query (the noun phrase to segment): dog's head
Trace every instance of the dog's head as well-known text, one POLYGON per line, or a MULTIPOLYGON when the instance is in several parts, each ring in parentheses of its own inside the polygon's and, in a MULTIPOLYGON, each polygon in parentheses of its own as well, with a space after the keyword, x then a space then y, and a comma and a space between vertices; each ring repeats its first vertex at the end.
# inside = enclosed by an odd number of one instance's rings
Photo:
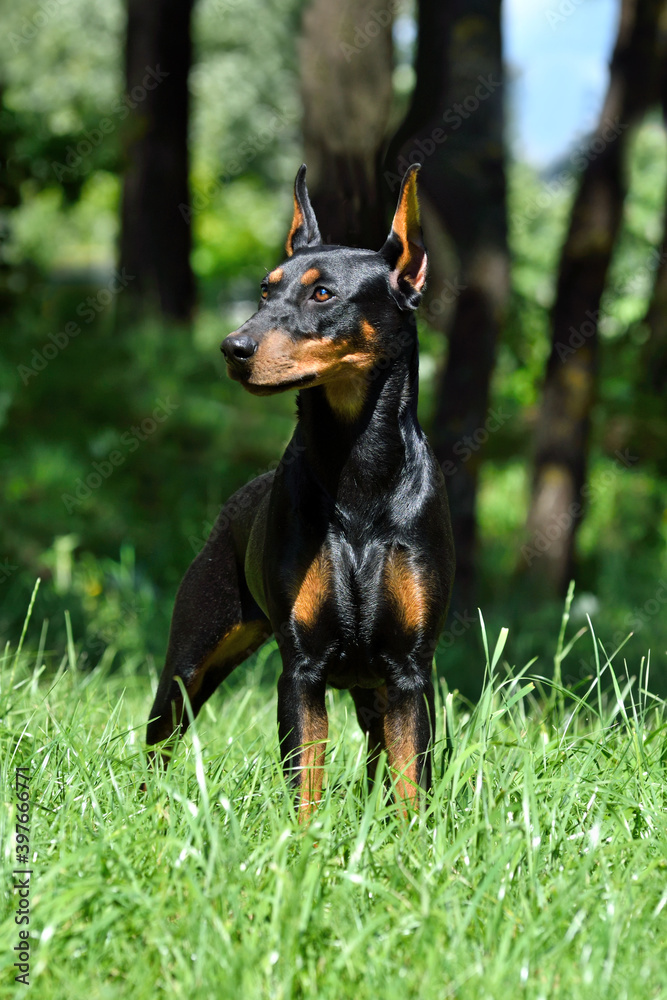
POLYGON ((305 182, 306 166, 302 165, 297 175, 294 190, 294 215, 286 243, 287 258, 261 281, 261 298, 257 312, 221 343, 229 374, 253 394, 262 395, 325 384, 330 401, 338 400, 340 412, 354 417, 364 399, 369 375, 380 359, 396 357, 407 344, 405 330, 413 331, 413 324, 405 324, 405 313, 415 310, 419 303, 426 276, 426 254, 422 240, 416 188, 417 164, 408 169, 403 180, 391 231, 379 252, 323 244, 305 182))

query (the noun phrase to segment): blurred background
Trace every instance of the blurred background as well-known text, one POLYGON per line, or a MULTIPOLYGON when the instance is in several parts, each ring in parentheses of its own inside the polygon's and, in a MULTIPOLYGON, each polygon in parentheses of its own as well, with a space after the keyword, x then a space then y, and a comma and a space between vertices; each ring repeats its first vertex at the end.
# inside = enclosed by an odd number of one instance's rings
MULTIPOLYGON (((652 0, 357 0, 23 0, 2 0, 0 55, 0 634, 16 644, 36 578, 41 578, 27 639, 50 663, 72 642, 83 669, 123 662, 142 672, 161 665, 175 590, 230 492, 275 464, 293 430, 294 394, 254 399, 226 378, 218 344, 255 309, 261 276, 280 261, 291 216, 293 175, 305 159, 312 199, 327 241, 379 248, 388 231, 401 177, 409 162, 421 161, 420 194, 430 265, 428 291, 420 314, 421 416, 447 477, 457 548, 457 590, 436 660, 448 683, 473 698, 481 681, 478 606, 492 629, 509 625, 508 659, 519 668, 535 656, 534 672, 549 674, 568 583, 575 580, 571 626, 592 625, 609 653, 626 643, 615 662, 635 674, 650 649, 652 688, 667 691, 667 245, 665 238, 667 59, 667 2, 652 0)), ((576 691, 596 669, 592 642, 583 638, 569 659, 565 681, 576 691)), ((265 661, 268 673, 279 669, 275 651, 265 661)))

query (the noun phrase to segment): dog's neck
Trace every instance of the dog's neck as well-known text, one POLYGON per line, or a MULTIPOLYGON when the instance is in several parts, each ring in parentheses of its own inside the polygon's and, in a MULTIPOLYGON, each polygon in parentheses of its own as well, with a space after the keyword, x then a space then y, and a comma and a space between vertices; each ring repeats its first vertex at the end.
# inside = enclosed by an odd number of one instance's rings
POLYGON ((382 360, 366 375, 365 392, 358 413, 353 416, 333 407, 324 385, 300 391, 298 399, 298 422, 295 437, 300 458, 319 483, 337 502, 350 503, 367 493, 375 496, 404 473, 410 455, 414 453, 414 441, 422 435, 417 416, 418 382, 418 355, 416 331, 412 330, 398 358, 382 360))

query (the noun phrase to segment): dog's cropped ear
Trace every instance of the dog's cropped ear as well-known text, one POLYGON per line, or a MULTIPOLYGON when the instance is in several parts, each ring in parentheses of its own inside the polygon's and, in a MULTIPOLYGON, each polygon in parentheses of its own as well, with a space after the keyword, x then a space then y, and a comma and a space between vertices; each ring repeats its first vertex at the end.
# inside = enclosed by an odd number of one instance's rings
POLYGON ((380 252, 391 268, 390 286, 395 299, 401 309, 415 309, 419 304, 426 277, 427 257, 422 238, 416 179, 420 164, 413 164, 407 171, 403 179, 390 234, 380 252))
POLYGON ((294 215, 286 243, 286 252, 288 256, 292 256, 294 251, 302 247, 321 244, 322 241, 315 214, 311 205, 305 180, 306 170, 306 165, 302 164, 296 176, 294 188, 294 215))

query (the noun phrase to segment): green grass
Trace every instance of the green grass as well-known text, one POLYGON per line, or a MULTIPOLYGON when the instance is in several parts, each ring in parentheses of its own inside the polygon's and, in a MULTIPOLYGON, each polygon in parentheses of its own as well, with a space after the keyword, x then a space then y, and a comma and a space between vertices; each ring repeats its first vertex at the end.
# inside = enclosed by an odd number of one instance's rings
MULTIPOLYGON (((419 813, 403 820, 379 783, 369 796, 365 787, 363 743, 344 692, 327 694, 332 727, 324 800, 309 828, 298 827, 279 767, 275 721, 276 649, 267 645, 208 704, 165 775, 147 775, 142 749, 143 727, 157 678, 130 669, 81 671, 72 635, 58 672, 43 670, 44 650, 30 648, 33 626, 29 626, 24 650, 7 650, 0 677, 3 862, 0 997, 20 996, 24 987, 13 982, 11 949, 18 941, 11 873, 14 864, 15 766, 31 767, 31 992, 42 1000, 53 998, 354 998, 596 998, 667 998, 667 843, 665 813, 666 705, 648 693, 646 666, 632 683, 617 655, 610 664, 590 629, 577 640, 597 656, 596 675, 573 694, 503 663, 504 631, 486 654, 487 677, 482 698, 474 709, 439 685, 435 788, 419 813), (454 748, 446 758, 444 725, 454 748), (148 794, 137 789, 148 778, 148 794)), ((554 639, 557 678, 571 652, 565 619, 560 639, 554 639)))

